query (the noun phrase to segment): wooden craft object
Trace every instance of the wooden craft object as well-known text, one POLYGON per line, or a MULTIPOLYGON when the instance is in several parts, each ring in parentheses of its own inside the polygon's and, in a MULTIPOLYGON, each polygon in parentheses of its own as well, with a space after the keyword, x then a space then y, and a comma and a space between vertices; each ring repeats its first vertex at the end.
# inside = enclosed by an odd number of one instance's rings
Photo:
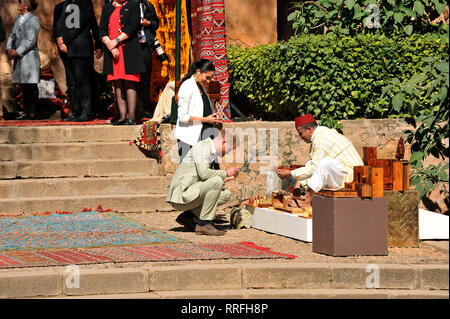
POLYGON ((289 212, 295 214, 303 214, 308 211, 308 207, 303 208, 295 207, 289 207, 289 201, 292 199, 296 199, 300 201, 301 199, 300 197, 279 193, 273 192, 272 195, 272 206, 276 209, 277 209, 289 212))
POLYGON ((400 162, 404 163, 403 164, 403 191, 408 191, 410 187, 409 182, 409 162, 404 160, 400 162))
POLYGON ((384 187, 383 172, 383 168, 377 167, 372 167, 370 168, 369 169, 369 184, 372 188, 372 197, 383 197, 384 195, 384 187))
POLYGON ((404 189, 403 186, 403 168, 404 164, 403 163, 399 161, 395 161, 394 163, 393 161, 392 172, 392 190, 395 191, 400 191, 404 189))
POLYGON ((363 147, 363 159, 364 165, 369 166, 374 166, 374 162, 377 158, 377 148, 375 147, 363 147))
POLYGON ((356 183, 355 186, 357 192, 359 197, 365 198, 369 197, 373 197, 372 194, 372 186, 368 185, 370 184, 362 183, 356 183))
POLYGON ((354 182, 359 183, 368 183, 369 175, 369 166, 355 166, 354 169, 354 182))
POLYGON ((404 140, 402 136, 399 140, 397 147, 396 155, 396 159, 399 161, 403 160, 405 153, 405 151, 404 140))
POLYGON ((347 189, 343 188, 345 189, 333 190, 322 190, 317 194, 319 195, 327 197, 331 197, 335 198, 340 197, 348 198, 359 197, 358 194, 359 193, 355 190, 347 189))
POLYGON ((345 189, 350 190, 356 190, 356 184, 355 182, 351 182, 349 183, 345 183, 345 189))

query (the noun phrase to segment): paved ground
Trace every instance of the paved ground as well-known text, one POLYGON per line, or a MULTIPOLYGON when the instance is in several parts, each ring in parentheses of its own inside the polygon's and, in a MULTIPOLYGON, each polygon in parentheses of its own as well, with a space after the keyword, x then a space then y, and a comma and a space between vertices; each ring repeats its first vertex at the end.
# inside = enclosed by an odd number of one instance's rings
MULTIPOLYGON (((219 224, 219 228, 227 230, 227 235, 217 237, 209 236, 199 236, 194 233, 186 232, 179 224, 175 222, 178 212, 166 212, 164 213, 144 213, 124 214, 152 227, 168 232, 170 234, 189 241, 197 243, 233 243, 243 241, 250 241, 262 246, 268 247, 278 252, 299 256, 292 260, 251 260, 251 262, 264 263, 270 262, 275 263, 357 263, 404 264, 449 264, 448 241, 435 242, 433 241, 421 242, 419 248, 389 248, 389 256, 369 256, 335 257, 314 253, 312 251, 312 244, 254 229, 230 229, 229 216, 224 214, 220 217, 227 222, 219 224)), ((204 261, 182 262, 185 263, 239 263, 243 260, 216 260, 214 261, 204 261)))
MULTIPOLYGON (((182 239, 196 243, 234 243, 244 241, 253 242, 258 245, 266 247, 278 252, 298 256, 294 259, 231 259, 184 261, 156 262, 135 262, 80 265, 81 268, 88 269, 122 268, 133 267, 141 267, 147 264, 155 266, 186 265, 211 264, 235 264, 250 263, 271 264, 336 263, 371 264, 398 264, 449 265, 448 241, 421 241, 419 247, 400 248, 392 247, 388 250, 388 256, 360 256, 338 257, 329 256, 312 252, 312 244, 254 229, 234 229, 230 228, 228 215, 224 214, 219 217, 225 222, 217 226, 221 229, 225 229, 227 233, 223 236, 202 236, 189 232, 185 232, 182 226, 174 221, 180 212, 162 212, 146 213, 124 213, 123 215, 132 218, 157 229, 165 231, 170 234, 182 239)), ((61 270, 64 266, 42 267, 0 269, 0 273, 14 271, 40 271, 48 269, 61 270)))
POLYGON ((80 287, 73 289, 67 285, 69 274, 65 266, 0 269, 0 298, 87 298, 182 299, 210 298, 231 299, 252 299, 279 298, 284 299, 371 298, 412 298, 416 299, 431 298, 439 298, 448 299, 448 266, 449 262, 448 241, 423 241, 418 248, 389 248, 389 256, 368 256, 334 257, 313 253, 311 244, 254 229, 230 229, 227 216, 223 216, 224 222, 220 224, 220 228, 227 230, 227 235, 219 237, 200 236, 187 232, 174 221, 179 212, 166 212, 162 213, 129 213, 123 214, 150 226, 185 240, 197 243, 234 243, 242 241, 250 241, 279 252, 299 256, 294 259, 242 259, 191 261, 115 263, 80 265, 80 287), (367 289, 367 264, 379 264, 380 283, 378 289, 367 289))

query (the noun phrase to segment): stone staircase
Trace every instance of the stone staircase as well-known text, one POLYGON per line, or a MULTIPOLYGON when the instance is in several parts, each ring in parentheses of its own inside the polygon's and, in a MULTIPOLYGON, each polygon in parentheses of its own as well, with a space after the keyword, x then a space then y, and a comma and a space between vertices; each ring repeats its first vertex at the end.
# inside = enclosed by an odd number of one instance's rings
POLYGON ((63 210, 68 211, 77 211, 84 207, 97 208, 100 204, 104 209, 109 208, 122 212, 163 211, 173 209, 165 201, 169 180, 165 178, 160 166, 155 159, 148 158, 133 144, 128 143, 134 138, 138 126, 115 127, 110 125, 80 126, 71 126, 56 126, 0 127, 0 214, 18 214, 23 211, 27 213, 63 210))

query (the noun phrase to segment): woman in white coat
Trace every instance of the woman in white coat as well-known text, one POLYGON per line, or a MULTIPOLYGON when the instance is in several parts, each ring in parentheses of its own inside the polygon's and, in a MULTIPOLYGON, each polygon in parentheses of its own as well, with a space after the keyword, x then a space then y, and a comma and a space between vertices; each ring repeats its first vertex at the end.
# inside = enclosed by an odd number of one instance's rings
POLYGON ((176 127, 176 136, 178 143, 178 148, 181 161, 192 147, 198 142, 207 138, 214 134, 214 126, 219 124, 220 120, 217 115, 206 92, 205 86, 210 82, 214 75, 215 69, 213 62, 206 59, 201 59, 192 65, 188 74, 183 79, 178 94, 178 117, 176 127))
POLYGON ((24 106, 24 114, 16 119, 21 120, 28 120, 35 119, 36 111, 36 105, 39 97, 38 86, 40 75, 40 58, 37 44, 40 27, 40 20, 31 12, 37 8, 37 4, 36 0, 18 0, 18 10, 20 14, 17 18, 8 39, 6 49, 6 54, 14 63, 12 78, 12 82, 21 84, 24 106))

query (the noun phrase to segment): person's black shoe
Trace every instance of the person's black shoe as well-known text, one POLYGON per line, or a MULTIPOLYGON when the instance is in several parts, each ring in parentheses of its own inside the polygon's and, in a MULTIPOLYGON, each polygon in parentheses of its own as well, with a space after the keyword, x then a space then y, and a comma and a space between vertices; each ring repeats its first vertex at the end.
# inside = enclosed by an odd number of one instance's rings
POLYGON ((124 125, 127 120, 128 119, 123 120, 118 119, 111 121, 111 124, 114 125, 124 125))
POLYGON ((128 119, 126 120, 125 120, 123 124, 126 125, 136 125, 136 121, 135 121, 128 119))
POLYGON ((87 122, 91 120, 88 116, 81 116, 79 117, 78 117, 73 121, 78 122, 87 122))
POLYGON ((190 211, 186 211, 182 213, 176 218, 176 222, 181 225, 184 226, 185 229, 190 232, 194 232, 195 230, 195 228, 198 222, 198 218, 190 211))
POLYGON ((66 121, 76 121, 77 117, 74 115, 72 115, 70 116, 63 120, 66 121))
POLYGON ((35 118, 35 116, 27 114, 22 114, 24 115, 20 115, 14 119, 17 120, 22 121, 25 120, 34 120, 35 118))

